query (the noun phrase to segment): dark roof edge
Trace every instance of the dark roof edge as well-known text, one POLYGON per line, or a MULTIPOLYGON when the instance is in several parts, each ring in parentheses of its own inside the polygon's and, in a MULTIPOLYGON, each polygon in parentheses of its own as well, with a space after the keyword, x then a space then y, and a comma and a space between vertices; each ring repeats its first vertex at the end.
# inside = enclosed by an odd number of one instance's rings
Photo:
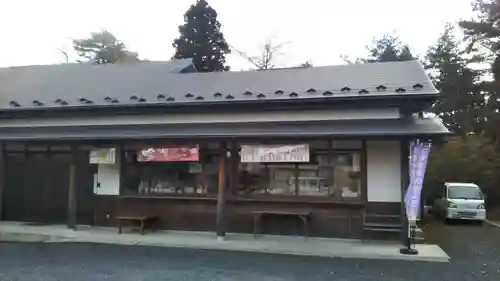
POLYGON ((0 140, 29 140, 33 141, 40 140, 75 140, 92 139, 96 140, 117 139, 192 139, 196 138, 201 139, 219 138, 224 139, 282 137, 286 138, 353 137, 361 138, 374 137, 416 137, 425 138, 442 137, 450 135, 449 130, 436 118, 428 118, 422 119, 414 117, 406 120, 397 119, 383 120, 346 120, 324 121, 302 121, 280 122, 263 123, 259 122, 228 123, 206 124, 202 123, 180 124, 153 124, 141 126, 133 125, 96 125, 80 127, 70 126, 57 126, 21 128, 23 127, 0 128, 0 140))
POLYGON ((276 107, 295 107, 306 104, 312 105, 314 104, 333 105, 348 102, 358 102, 358 103, 375 101, 384 102, 401 102, 406 103, 409 101, 415 101, 432 102, 436 100, 440 94, 435 92, 429 92, 427 93, 392 95, 362 96, 348 96, 326 97, 303 99, 299 98, 295 99, 246 100, 214 101, 209 101, 181 103, 145 103, 129 104, 89 105, 67 106, 43 108, 44 107, 18 108, 6 109, 0 110, 0 114, 16 113, 39 112, 52 113, 69 111, 76 112, 74 111, 90 112, 102 110, 109 111, 117 111, 129 109, 135 111, 146 111, 149 109, 156 109, 160 108, 165 109, 169 108, 178 111, 191 108, 203 108, 207 109, 218 106, 238 105, 239 106, 246 105, 250 106, 254 105, 276 107))

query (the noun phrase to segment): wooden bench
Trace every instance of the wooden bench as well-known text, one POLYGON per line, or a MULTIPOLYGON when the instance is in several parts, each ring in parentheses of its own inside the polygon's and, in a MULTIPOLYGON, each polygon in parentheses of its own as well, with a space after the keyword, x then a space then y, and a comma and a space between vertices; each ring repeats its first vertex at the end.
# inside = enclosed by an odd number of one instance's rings
POLYGON ((120 216, 116 217, 116 218, 118 225, 118 233, 121 234, 122 232, 122 227, 124 222, 134 222, 139 224, 139 230, 141 235, 145 234, 144 233, 144 230, 146 226, 150 226, 155 220, 157 220, 158 216, 154 215, 144 215, 142 216, 120 216))
POLYGON ((254 237, 261 233, 261 224, 263 216, 290 216, 299 218, 303 224, 303 234, 306 239, 309 235, 309 222, 312 212, 310 211, 285 210, 284 210, 261 210, 257 211, 252 212, 254 223, 253 231, 254 233, 254 237))
POLYGON ((364 241, 364 234, 368 232, 375 232, 396 233, 400 233, 403 226, 401 222, 401 217, 398 215, 373 214, 372 214, 363 213, 363 226, 362 230, 363 232, 362 236, 364 241))

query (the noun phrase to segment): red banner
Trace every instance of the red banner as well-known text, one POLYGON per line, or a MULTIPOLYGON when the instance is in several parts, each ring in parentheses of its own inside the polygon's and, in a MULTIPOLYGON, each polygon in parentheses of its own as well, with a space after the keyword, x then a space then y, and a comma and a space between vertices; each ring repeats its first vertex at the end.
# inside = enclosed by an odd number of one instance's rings
POLYGON ((152 148, 144 149, 140 151, 139 150, 137 162, 178 162, 195 161, 199 161, 199 151, 197 146, 188 147, 152 148))

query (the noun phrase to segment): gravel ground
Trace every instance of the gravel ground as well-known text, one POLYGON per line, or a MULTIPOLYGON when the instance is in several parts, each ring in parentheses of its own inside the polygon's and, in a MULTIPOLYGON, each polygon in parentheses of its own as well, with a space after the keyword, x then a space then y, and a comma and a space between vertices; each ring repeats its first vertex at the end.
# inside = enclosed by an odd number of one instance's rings
POLYGON ((118 280, 122 281, 135 280, 221 280, 257 280, 261 281, 310 280, 369 280, 442 281, 475 280, 500 280, 500 229, 487 226, 458 225, 446 226, 435 223, 427 228, 428 239, 441 243, 442 247, 450 254, 453 260, 451 264, 395 261, 315 258, 261 254, 141 247, 83 244, 0 244, 0 280, 69 280, 73 281, 86 280, 118 280))

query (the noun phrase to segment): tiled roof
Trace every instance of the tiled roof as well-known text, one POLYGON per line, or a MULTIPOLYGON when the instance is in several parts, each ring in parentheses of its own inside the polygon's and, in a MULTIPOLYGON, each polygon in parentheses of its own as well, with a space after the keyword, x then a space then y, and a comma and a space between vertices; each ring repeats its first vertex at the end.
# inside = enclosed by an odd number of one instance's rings
POLYGON ((136 64, 95 66, 87 65, 69 65, 22 67, 0 69, 0 109, 22 109, 33 108, 112 106, 143 104, 175 104, 221 102, 236 102, 262 100, 313 99, 319 98, 356 97, 426 94, 436 94, 437 92, 419 61, 396 62, 317 67, 299 69, 295 68, 270 71, 257 71, 178 74, 182 69, 191 64, 175 60, 167 63, 156 63, 152 62, 136 64))

